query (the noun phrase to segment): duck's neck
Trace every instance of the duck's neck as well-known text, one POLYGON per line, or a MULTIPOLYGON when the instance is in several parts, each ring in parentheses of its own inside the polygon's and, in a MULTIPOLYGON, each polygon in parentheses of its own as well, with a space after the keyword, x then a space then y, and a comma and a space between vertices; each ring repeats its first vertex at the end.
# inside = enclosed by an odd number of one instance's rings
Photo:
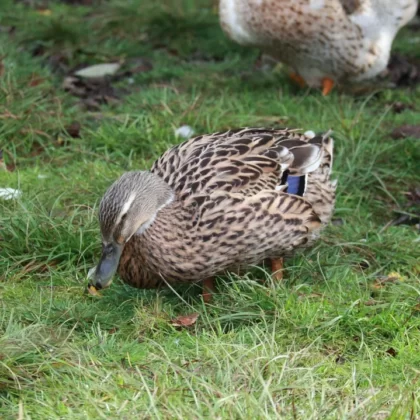
POLYGON ((174 201, 175 197, 175 193, 171 190, 170 189, 170 194, 166 197, 166 201, 158 207, 156 211, 150 219, 140 227, 136 233, 138 235, 142 235, 154 222, 158 216, 159 213, 166 207, 170 205, 174 201))

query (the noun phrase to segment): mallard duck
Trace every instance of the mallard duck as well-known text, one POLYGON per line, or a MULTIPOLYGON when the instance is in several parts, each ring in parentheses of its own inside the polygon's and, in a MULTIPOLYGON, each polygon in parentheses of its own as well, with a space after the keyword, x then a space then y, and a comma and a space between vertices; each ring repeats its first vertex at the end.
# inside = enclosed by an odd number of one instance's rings
POLYGON ((386 71, 392 43, 399 29, 409 22, 415 15, 418 4, 417 0, 220 0, 219 11, 221 25, 226 34, 233 40, 239 44, 259 47, 265 53, 293 68, 292 78, 302 86, 322 87, 324 96, 328 94, 335 84, 359 83, 374 78, 386 71))
POLYGON ((324 225, 330 220, 334 206, 336 183, 330 181, 333 152, 333 139, 328 135, 302 134, 296 130, 284 129, 244 128, 195 137, 169 149, 154 163, 150 171, 134 171, 123 174, 105 193, 99 207, 99 219, 102 238, 102 258, 91 274, 91 284, 97 289, 108 287, 116 270, 123 281, 137 288, 154 288, 167 283, 204 281, 206 288, 212 290, 212 277, 227 270, 239 270, 271 258, 273 270, 277 272, 277 278, 281 278, 282 257, 289 255, 295 250, 311 245, 324 225))

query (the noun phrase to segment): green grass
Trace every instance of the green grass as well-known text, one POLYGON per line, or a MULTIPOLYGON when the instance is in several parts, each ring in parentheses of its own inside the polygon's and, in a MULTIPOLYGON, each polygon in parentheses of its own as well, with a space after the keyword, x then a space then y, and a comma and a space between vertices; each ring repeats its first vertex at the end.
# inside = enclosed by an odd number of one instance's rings
MULTIPOLYGON (((0 56, 5 69, 0 81, 0 143, 11 172, 0 171, 0 186, 22 189, 21 199, 0 202, 0 417, 5 419, 170 418, 332 418, 413 419, 420 416, 419 371, 420 309, 420 245, 416 226, 386 226, 395 216, 394 210, 407 211, 405 193, 419 184, 419 139, 392 140, 390 134, 397 125, 418 123, 420 89, 384 91, 358 98, 336 92, 326 99, 315 91, 296 90, 284 72, 257 71, 252 68, 259 51, 238 47, 226 39, 219 27, 211 1, 104 1, 96 8, 70 6, 49 1, 50 16, 40 15, 35 8, 7 0, 0 11, 0 56), (127 169, 147 168, 168 147, 180 141, 173 130, 183 124, 189 124, 199 133, 246 125, 299 127, 316 131, 333 128, 336 143, 335 173, 339 180, 336 217, 344 219, 343 226, 330 226, 314 249, 287 261, 287 280, 282 284, 261 284, 258 280, 269 277, 263 269, 254 268, 246 277, 220 277, 214 302, 206 308, 201 301, 198 287, 182 287, 175 290, 145 291, 133 289, 118 281, 98 299, 84 294, 87 273, 101 253, 96 207, 107 186, 127 169), (102 106, 99 111, 87 112, 61 86, 63 74, 51 71, 47 57, 59 53, 66 57, 68 67, 141 57, 151 60, 154 69, 120 81, 117 86, 131 91, 118 104, 102 106), (178 330, 169 323, 174 316, 199 311, 198 323, 189 329, 178 330), (81 124, 81 138, 71 138, 65 130, 73 120, 81 124), (378 285, 377 276, 397 272, 402 280, 378 285), (398 115, 391 110, 394 101, 415 105, 398 115), (4 28, 12 25, 17 27, 10 36, 4 28), (41 79, 35 87, 30 80, 41 79)), ((420 58, 413 33, 406 29, 398 38, 394 48, 420 58)))

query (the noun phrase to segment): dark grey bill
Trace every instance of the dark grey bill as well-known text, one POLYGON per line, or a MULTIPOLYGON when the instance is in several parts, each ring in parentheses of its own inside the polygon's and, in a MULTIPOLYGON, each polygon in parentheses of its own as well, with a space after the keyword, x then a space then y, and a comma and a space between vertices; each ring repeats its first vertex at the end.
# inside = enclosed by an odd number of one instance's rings
POLYGON ((92 277, 91 283, 98 289, 106 288, 111 282, 113 276, 117 270, 119 262, 123 247, 120 245, 112 243, 105 246, 103 246, 101 259, 92 277))

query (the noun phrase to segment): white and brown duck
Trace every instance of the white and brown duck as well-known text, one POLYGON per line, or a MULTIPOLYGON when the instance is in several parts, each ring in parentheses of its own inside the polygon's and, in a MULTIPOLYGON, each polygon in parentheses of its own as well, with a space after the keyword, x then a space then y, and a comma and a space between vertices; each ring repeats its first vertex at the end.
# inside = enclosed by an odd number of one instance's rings
POLYGON ((266 54, 290 66, 293 70, 291 77, 302 86, 321 87, 324 95, 329 93, 335 84, 347 85, 365 83, 386 71, 392 44, 397 32, 414 17, 418 6, 418 0, 220 0, 219 11, 221 25, 226 34, 234 41, 240 44, 258 47, 266 54))

